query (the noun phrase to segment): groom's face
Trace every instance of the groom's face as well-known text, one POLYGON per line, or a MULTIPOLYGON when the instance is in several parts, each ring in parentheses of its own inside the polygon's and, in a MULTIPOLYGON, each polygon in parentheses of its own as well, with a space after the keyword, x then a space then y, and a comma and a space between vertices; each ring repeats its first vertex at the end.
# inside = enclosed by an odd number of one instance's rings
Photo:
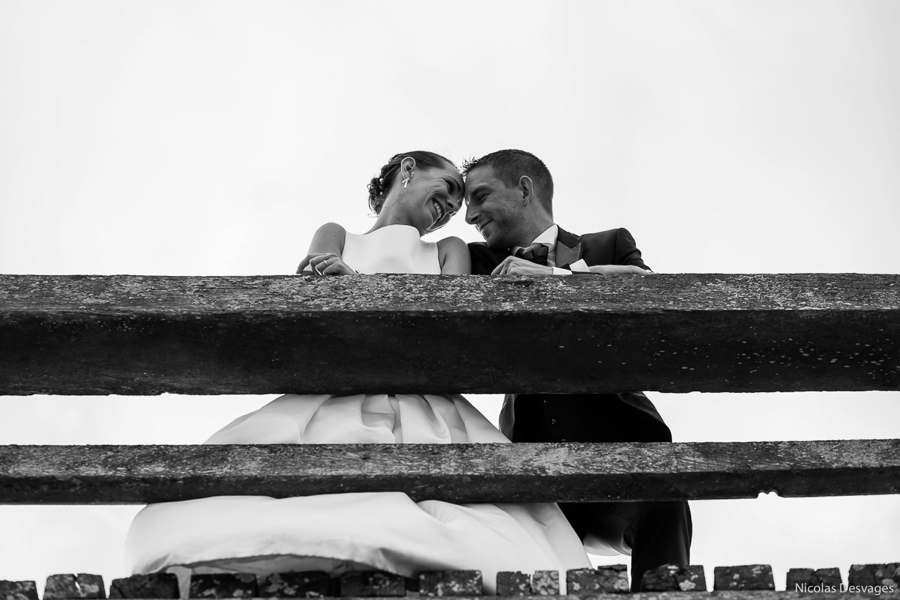
POLYGON ((521 192, 515 187, 508 187, 506 183, 495 176, 493 167, 483 166, 470 170, 466 178, 466 221, 479 231, 489 247, 496 248, 507 248, 517 245, 527 245, 531 240, 521 241, 526 216, 524 215, 521 192))

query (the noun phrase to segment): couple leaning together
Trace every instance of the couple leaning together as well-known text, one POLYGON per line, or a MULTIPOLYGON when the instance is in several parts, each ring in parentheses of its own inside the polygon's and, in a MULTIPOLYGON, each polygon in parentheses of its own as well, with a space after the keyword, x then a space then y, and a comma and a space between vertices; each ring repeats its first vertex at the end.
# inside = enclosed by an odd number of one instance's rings
MULTIPOLYGON (((642 573, 663 564, 689 564, 691 517, 686 502, 539 503, 527 504, 455 504, 434 500, 415 502, 401 492, 333 494, 279 499, 257 496, 227 496, 151 505, 139 512, 127 536, 126 560, 133 573, 237 571, 263 573, 322 570, 335 574, 350 570, 384 570, 408 576, 427 570, 481 570, 487 593, 493 593, 497 571, 565 570, 591 567, 585 552, 632 555, 632 590, 638 592, 642 573)), ((483 274, 518 273, 572 275, 648 273, 633 239, 624 228, 577 236, 554 225, 552 214, 553 182, 547 167, 536 156, 519 150, 501 150, 465 164, 463 175, 449 160, 424 150, 396 155, 369 184, 369 205, 379 215, 371 230, 358 236, 330 223, 319 228, 298 270, 325 276, 362 273, 483 274), (486 242, 467 245, 454 236, 432 243, 420 237, 443 226, 465 203, 466 221, 477 228, 486 242)), ((615 394, 550 394, 508 395, 500 417, 502 434, 462 396, 418 394, 286 395, 232 422, 206 441, 211 444, 457 443, 671 441, 671 433, 650 401, 640 391, 615 394)))

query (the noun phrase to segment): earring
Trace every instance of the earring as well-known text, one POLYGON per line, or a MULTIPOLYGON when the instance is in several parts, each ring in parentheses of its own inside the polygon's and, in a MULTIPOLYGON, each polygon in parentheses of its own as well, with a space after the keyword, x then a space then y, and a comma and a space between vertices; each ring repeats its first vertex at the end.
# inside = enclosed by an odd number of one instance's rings
POLYGON ((409 177, 408 177, 403 180, 403 188, 406 189, 407 187, 407 185, 410 179, 409 177))

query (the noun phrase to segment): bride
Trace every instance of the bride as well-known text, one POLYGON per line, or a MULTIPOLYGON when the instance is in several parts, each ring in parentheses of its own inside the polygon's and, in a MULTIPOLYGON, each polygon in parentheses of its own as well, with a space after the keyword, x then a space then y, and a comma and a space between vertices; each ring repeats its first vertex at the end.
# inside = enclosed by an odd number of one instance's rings
MULTIPOLYGON (((591 567, 580 540, 555 504, 456 504, 433 500, 415 502, 402 492, 332 494, 278 499, 258 496, 226 496, 149 505, 136 516, 126 539, 126 564, 133 574, 170 570, 178 573, 235 571, 264 574, 273 572, 323 570, 335 575, 351 570, 383 570, 411 577, 424 570, 481 570, 486 593, 494 593, 497 571, 559 570, 563 586, 567 569, 591 567)), ((420 237, 445 225, 462 205, 465 187, 457 169, 447 159, 430 152, 418 151, 395 155, 369 184, 369 204, 378 216, 374 226, 365 234, 354 234, 331 222, 319 228, 298 270, 323 276, 386 273, 469 274, 470 266, 467 245, 454 236, 430 243, 420 237)), ((479 411, 460 395, 372 394, 343 396, 287 394, 259 409, 240 417, 213 435, 207 444, 465 443, 510 443, 479 411)))

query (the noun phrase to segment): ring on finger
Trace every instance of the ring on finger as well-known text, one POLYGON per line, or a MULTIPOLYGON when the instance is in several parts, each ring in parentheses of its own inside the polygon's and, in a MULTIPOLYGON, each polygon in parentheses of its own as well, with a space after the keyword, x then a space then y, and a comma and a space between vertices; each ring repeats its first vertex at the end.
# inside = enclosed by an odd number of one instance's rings
POLYGON ((316 270, 318 271, 320 275, 325 275, 324 270, 328 268, 330 259, 331 258, 327 258, 323 260, 318 264, 322 267, 321 271, 316 270))

